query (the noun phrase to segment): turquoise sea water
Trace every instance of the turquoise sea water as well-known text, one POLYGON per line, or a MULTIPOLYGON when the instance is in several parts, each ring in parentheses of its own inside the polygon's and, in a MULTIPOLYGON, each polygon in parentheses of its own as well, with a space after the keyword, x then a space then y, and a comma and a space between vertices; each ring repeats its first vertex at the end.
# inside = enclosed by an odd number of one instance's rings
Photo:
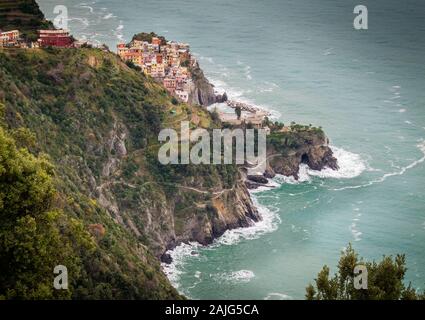
POLYGON ((113 49, 119 39, 130 40, 132 35, 140 31, 153 31, 174 40, 189 42, 207 75, 219 90, 226 90, 232 99, 244 100, 269 109, 285 123, 294 122, 323 126, 340 161, 341 171, 312 172, 302 168, 302 181, 295 183, 289 179, 277 179, 275 189, 253 194, 265 220, 252 228, 228 232, 213 247, 182 246, 173 253, 176 262, 166 270, 180 291, 194 299, 303 299, 305 288, 325 263, 334 270, 341 250, 351 241, 364 258, 380 259, 383 254, 406 253, 408 265, 407 279, 417 288, 425 289, 425 2, 388 0, 362 1, 369 8, 369 31, 355 31, 352 26, 356 1, 272 0, 215 0, 158 0, 128 1, 100 0, 90 2, 39 0, 42 8, 51 19, 54 5, 65 4, 69 10, 71 31, 77 36, 105 42, 113 49))

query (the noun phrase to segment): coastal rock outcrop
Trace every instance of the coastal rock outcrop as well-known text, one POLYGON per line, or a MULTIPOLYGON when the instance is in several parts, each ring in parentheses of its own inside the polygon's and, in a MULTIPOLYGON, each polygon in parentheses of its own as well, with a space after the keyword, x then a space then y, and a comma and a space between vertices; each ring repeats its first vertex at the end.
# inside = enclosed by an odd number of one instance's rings
POLYGON ((265 171, 262 175, 247 176, 245 183, 248 189, 255 189, 268 184, 268 179, 272 179, 278 174, 283 175, 288 177, 293 176, 297 181, 299 178, 299 171, 302 164, 307 165, 310 169, 318 171, 328 168, 335 170, 339 169, 337 159, 334 157, 333 152, 329 145, 329 140, 321 129, 310 127, 297 125, 287 129, 272 132, 267 141, 267 165, 265 171))
MULTIPOLYGON (((209 114, 197 105, 206 105, 227 99, 226 95, 218 97, 198 66, 194 73, 196 88, 192 93, 193 105, 176 105, 160 84, 128 67, 113 54, 89 48, 75 50, 62 50, 8 51, 0 52, 0 99, 5 102, 5 121, 11 129, 26 128, 33 132, 39 144, 30 147, 31 151, 47 153, 56 168, 57 202, 63 212, 79 222, 79 228, 88 230, 95 235, 95 256, 81 253, 84 273, 83 283, 107 283, 111 289, 97 297, 108 298, 110 292, 120 292, 113 297, 138 299, 155 298, 160 299, 179 297, 159 268, 159 259, 169 263, 171 258, 163 253, 183 242, 195 241, 206 245, 230 229, 250 226, 261 218, 249 194, 243 170, 235 165, 161 165, 158 160, 158 135, 161 128, 179 126, 182 119, 191 119, 194 113, 206 127, 213 123, 209 114), (22 80, 16 74, 32 75, 22 80), (97 56, 94 64, 91 56, 97 56)), ((268 165, 265 177, 271 177, 278 173, 298 177, 299 165, 304 163, 316 170, 326 167, 337 168, 337 164, 322 130, 293 128, 290 132, 272 132, 268 139, 268 165)), ((249 177, 260 186, 265 180, 260 177, 249 177)), ((88 287, 88 293, 97 292, 98 288, 88 287)), ((85 292, 77 292, 78 297, 88 297, 85 292)))
POLYGON ((293 176, 298 181, 300 165, 305 164, 314 170, 320 171, 326 168, 330 168, 334 170, 339 170, 337 159, 333 156, 333 152, 329 146, 329 140, 321 129, 305 127, 299 127, 286 132, 275 133, 268 142, 267 157, 267 168, 263 176, 269 178, 273 178, 277 173, 286 176, 293 176))
POLYGON ((227 102, 228 98, 226 93, 222 94, 217 94, 214 89, 214 86, 208 81, 198 63, 197 61, 190 69, 192 76, 193 84, 190 89, 188 103, 194 105, 208 106, 216 103, 220 103, 227 102))

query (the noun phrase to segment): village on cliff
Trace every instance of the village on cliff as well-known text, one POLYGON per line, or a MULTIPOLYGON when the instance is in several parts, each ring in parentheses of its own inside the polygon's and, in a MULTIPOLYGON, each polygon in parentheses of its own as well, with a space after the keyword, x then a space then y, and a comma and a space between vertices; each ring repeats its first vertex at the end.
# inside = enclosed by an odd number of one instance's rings
MULTIPOLYGON (((163 38, 153 36, 148 40, 139 40, 135 37, 129 44, 121 43, 117 44, 117 54, 123 61, 134 66, 147 76, 151 77, 163 85, 168 92, 180 101, 188 103, 190 94, 196 88, 191 71, 191 69, 197 66, 197 59, 191 54, 189 45, 185 43, 180 43, 172 41, 167 41, 163 38)), ((15 48, 32 49, 53 47, 60 48, 79 48, 87 46, 95 46, 83 41, 76 41, 69 33, 69 31, 61 29, 50 29, 46 30, 38 30, 38 41, 27 41, 22 38, 19 30, 4 31, 0 30, 0 48, 15 48)), ((217 111, 222 122, 235 126, 247 124, 257 128, 264 127, 264 121, 269 115, 269 113, 261 109, 242 102, 232 101, 227 101, 227 96, 225 95, 225 99, 221 102, 226 102, 228 107, 233 108, 236 112, 229 112, 217 111)), ((100 46, 101 49, 108 50, 105 46, 100 46)))

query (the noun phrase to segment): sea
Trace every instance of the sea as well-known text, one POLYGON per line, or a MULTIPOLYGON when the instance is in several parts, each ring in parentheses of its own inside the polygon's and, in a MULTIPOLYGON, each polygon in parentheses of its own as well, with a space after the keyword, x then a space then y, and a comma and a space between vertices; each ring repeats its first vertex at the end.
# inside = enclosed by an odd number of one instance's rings
POLYGON ((107 44, 113 51, 119 41, 130 41, 135 33, 153 31, 169 39, 189 43, 206 75, 219 91, 226 91, 230 99, 249 103, 269 110, 274 118, 286 124, 293 122, 323 127, 341 167, 339 171, 326 170, 319 172, 302 167, 299 181, 285 177, 276 177, 272 182, 273 188, 264 188, 251 194, 264 220, 249 228, 228 231, 211 246, 203 247, 195 243, 182 245, 172 252, 173 263, 164 269, 172 283, 180 292, 193 299, 304 299, 306 285, 312 282, 324 265, 328 265, 334 274, 341 251, 350 243, 365 260, 380 260, 383 255, 405 254, 408 268, 405 281, 418 289, 425 290, 425 1, 365 0, 361 1, 343 0, 126 0, 100 0, 83 2, 79 0, 37 0, 49 19, 55 19, 54 6, 65 5, 68 13, 69 30, 78 38, 107 44), (354 9, 360 3, 368 8, 368 30, 357 30, 353 27, 354 9))

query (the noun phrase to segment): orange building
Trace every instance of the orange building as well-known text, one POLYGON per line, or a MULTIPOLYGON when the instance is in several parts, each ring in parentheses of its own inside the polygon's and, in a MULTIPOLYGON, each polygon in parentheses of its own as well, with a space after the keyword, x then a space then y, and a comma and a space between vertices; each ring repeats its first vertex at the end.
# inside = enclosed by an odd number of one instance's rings
POLYGON ((161 44, 161 39, 157 38, 158 37, 153 37, 152 40, 152 44, 158 46, 162 45, 161 44))

